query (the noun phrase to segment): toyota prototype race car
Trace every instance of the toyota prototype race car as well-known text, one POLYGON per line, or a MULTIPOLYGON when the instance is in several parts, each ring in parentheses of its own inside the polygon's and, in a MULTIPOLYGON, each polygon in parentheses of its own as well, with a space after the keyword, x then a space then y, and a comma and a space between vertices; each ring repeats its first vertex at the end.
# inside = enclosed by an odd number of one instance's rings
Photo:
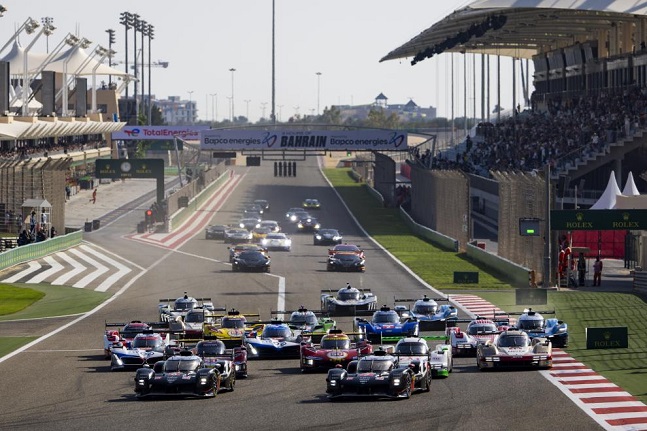
POLYGON ((163 335, 150 329, 138 334, 137 334, 131 342, 129 347, 117 345, 113 346, 110 351, 111 361, 111 370, 114 371, 128 369, 135 369, 147 365, 153 364, 163 359, 174 352, 173 348, 170 344, 170 337, 169 333, 163 335))
POLYGON ((548 369, 552 367, 552 345, 549 339, 543 338, 537 338, 531 339, 526 332, 518 330, 506 330, 497 335, 494 340, 478 345, 476 355, 477 365, 480 370, 486 370, 496 368, 535 368, 548 369))
POLYGON ((395 310, 399 313, 402 318, 415 318, 420 323, 420 329, 424 331, 435 331, 444 330, 448 326, 455 326, 458 315, 458 311, 453 305, 449 304, 437 305, 441 301, 449 302, 449 297, 441 298, 430 298, 423 294, 423 297, 418 299, 398 298, 394 298, 395 304, 405 302, 409 303, 413 302, 413 306, 405 305, 396 305, 395 310))
MULTIPOLYGON (((247 357, 247 349, 242 344, 230 349, 226 348, 225 343, 217 339, 200 340, 192 350, 195 355, 202 357, 206 368, 217 368, 221 375, 226 375, 227 369, 233 367, 236 377, 242 377, 244 378, 248 376, 247 357)), ((225 380, 229 379, 226 376, 225 380)))
MULTIPOLYGON (((506 326, 497 325, 493 320, 476 317, 476 319, 470 320, 465 331, 462 331, 459 326, 447 328, 447 334, 453 355, 458 356, 475 356, 478 344, 482 344, 488 341, 492 341, 499 333, 509 328, 506 326)), ((464 320, 458 320, 459 323, 464 320)))
POLYGON ((127 323, 119 322, 105 322, 105 329, 103 337, 104 351, 104 355, 105 359, 111 359, 112 347, 120 348, 124 347, 130 348, 132 341, 138 334, 156 329, 169 329, 169 322, 143 322, 138 320, 134 320, 127 323), (121 327, 121 329, 110 329, 115 327, 121 327))
POLYGON ((413 387, 429 393, 432 376, 435 370, 432 366, 431 359, 431 354, 425 339, 418 337, 408 337, 400 340, 396 345, 394 351, 394 355, 397 359, 398 368, 409 367, 413 373, 413 387))
POLYGON ((321 315, 321 311, 317 313, 302 306, 297 310, 284 310, 270 311, 273 316, 288 314, 290 315, 289 320, 286 322, 292 330, 297 331, 304 337, 308 337, 312 339, 313 342, 316 342, 331 329, 336 325, 335 320, 329 317, 321 315))
POLYGON ((237 309, 230 309, 226 315, 214 316, 218 319, 216 323, 205 323, 203 330, 205 339, 217 339, 223 342, 227 348, 235 348, 243 345, 244 338, 252 332, 260 332, 264 325, 259 322, 259 314, 241 314, 237 309))
POLYGON ((373 348, 371 344, 365 340, 356 342, 352 342, 349 336, 342 331, 337 329, 331 329, 327 334, 322 337, 320 343, 307 342, 301 343, 300 360, 300 366, 302 372, 319 369, 326 370, 339 365, 346 367, 350 361, 358 359, 359 356, 367 355, 373 352, 373 348))
POLYGON ((340 289, 335 293, 331 290, 321 290, 321 308, 322 312, 332 315, 341 315, 352 316, 356 315, 358 311, 371 311, 376 309, 377 297, 368 289, 358 289, 347 283, 345 287, 340 289))
POLYGON ((177 355, 171 356, 167 360, 156 363, 152 369, 148 366, 137 370, 134 379, 136 396, 140 399, 145 397, 162 396, 178 396, 215 397, 222 387, 234 391, 235 373, 229 371, 229 375, 222 373, 216 368, 207 367, 201 357, 195 355, 189 351, 183 351, 177 355))
POLYGON ((568 327, 566 323, 555 318, 551 318, 545 319, 542 314, 555 314, 555 311, 535 311, 529 308, 520 313, 507 313, 510 314, 519 314, 516 324, 517 328, 526 332, 531 339, 538 338, 546 338, 550 340, 553 347, 566 347, 568 344, 568 327))
POLYGON ((346 369, 340 367, 336 367, 328 371, 326 391, 331 399, 346 397, 374 397, 397 398, 409 398, 414 388, 414 373, 411 367, 397 367, 397 357, 389 354, 382 350, 380 350, 349 363, 346 369))
POLYGON ((300 358, 300 347, 302 339, 301 335, 293 331, 287 323, 273 323, 265 324, 260 335, 253 333, 246 337, 244 341, 250 358, 267 359, 277 359, 300 358))
POLYGON ((396 342, 405 337, 417 337, 419 333, 419 322, 414 318, 406 318, 402 320, 397 312, 389 307, 385 306, 374 312, 370 321, 360 317, 355 318, 355 325, 356 331, 363 333, 369 341, 380 344, 384 342, 396 342))
POLYGON ((168 322, 176 321, 180 318, 183 319, 190 310, 197 309, 201 309, 213 311, 214 308, 210 298, 197 298, 189 296, 186 291, 182 297, 174 298, 165 298, 159 299, 158 310, 160 316, 160 320, 168 322))

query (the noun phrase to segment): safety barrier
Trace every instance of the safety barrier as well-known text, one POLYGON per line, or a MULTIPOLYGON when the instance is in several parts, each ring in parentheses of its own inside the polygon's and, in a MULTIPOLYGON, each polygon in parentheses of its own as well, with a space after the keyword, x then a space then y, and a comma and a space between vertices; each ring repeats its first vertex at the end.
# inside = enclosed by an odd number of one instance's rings
POLYGON ((415 222, 407 212, 400 206, 400 215, 410 228, 414 234, 428 240, 442 248, 456 252, 459 252, 459 241, 455 239, 435 231, 415 222))
POLYGON ((636 269, 633 273, 634 275, 633 285, 633 289, 638 293, 645 295, 647 295, 647 271, 644 271, 636 269))
POLYGON ((41 258, 48 255, 77 245, 81 243, 83 239, 83 235, 82 231, 76 231, 71 233, 54 237, 41 242, 37 242, 11 249, 0 254, 0 270, 8 268, 12 266, 32 260, 41 258))
POLYGON ((472 260, 486 266, 506 279, 510 280, 516 287, 529 287, 531 278, 535 274, 531 274, 531 270, 502 257, 488 252, 473 244, 467 244, 466 251, 467 256, 472 260))

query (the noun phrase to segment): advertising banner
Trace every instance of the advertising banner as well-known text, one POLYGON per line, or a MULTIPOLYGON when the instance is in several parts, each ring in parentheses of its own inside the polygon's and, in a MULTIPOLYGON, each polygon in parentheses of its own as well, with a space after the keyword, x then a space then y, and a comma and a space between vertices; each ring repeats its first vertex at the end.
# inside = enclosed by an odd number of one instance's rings
POLYGON ((205 125, 191 126, 150 126, 143 125, 139 126, 126 126, 120 131, 112 133, 112 140, 171 140, 175 137, 185 140, 196 140, 200 139, 200 131, 209 130, 209 126, 205 125))
POLYGON ((264 150, 306 150, 329 151, 365 151, 369 150, 386 151, 408 151, 407 132, 388 130, 315 131, 293 130, 205 130, 200 132, 200 150, 213 151, 264 150))
POLYGON ((594 328, 588 327, 585 328, 586 334, 586 349, 628 348, 628 327, 600 327, 594 328))

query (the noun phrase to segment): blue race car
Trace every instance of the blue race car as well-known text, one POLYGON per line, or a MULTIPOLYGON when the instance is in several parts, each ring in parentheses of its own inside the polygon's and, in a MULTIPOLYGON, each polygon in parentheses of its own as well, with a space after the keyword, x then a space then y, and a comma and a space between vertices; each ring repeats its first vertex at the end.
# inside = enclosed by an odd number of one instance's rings
POLYGON ((395 306, 396 310, 402 318, 411 318, 415 319, 419 322, 420 330, 427 331, 434 331, 445 330, 446 327, 456 326, 456 321, 458 317, 457 309, 453 305, 449 304, 439 305, 437 301, 449 301, 449 298, 430 298, 425 295, 421 298, 417 299, 395 298, 395 302, 414 302, 413 306, 395 306))
POLYGON ((568 344, 568 328, 566 323, 555 318, 551 318, 545 319, 541 313, 548 314, 554 314, 554 311, 534 311, 530 308, 523 311, 517 320, 517 327, 521 330, 525 331, 531 339, 538 338, 546 338, 551 342, 553 347, 566 347, 568 344))
POLYGON ((293 331, 287 323, 267 323, 259 337, 257 334, 252 333, 245 337, 244 341, 248 354, 250 358, 265 359, 277 359, 300 358, 300 348, 302 337, 297 333, 293 331))
POLYGON ((379 344, 383 342, 395 342, 404 337, 414 337, 419 335, 419 322, 414 318, 407 318, 401 320, 400 315, 394 310, 386 306, 384 306, 374 312, 371 321, 361 318, 355 318, 355 328, 357 332, 363 333, 370 342, 379 344))

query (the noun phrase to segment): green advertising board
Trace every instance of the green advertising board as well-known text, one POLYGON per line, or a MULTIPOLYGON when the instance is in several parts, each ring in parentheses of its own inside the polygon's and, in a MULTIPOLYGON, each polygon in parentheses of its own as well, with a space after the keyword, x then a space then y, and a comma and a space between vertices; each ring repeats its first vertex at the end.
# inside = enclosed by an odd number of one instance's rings
POLYGON ((564 230, 568 231, 581 230, 647 230, 647 210, 638 210, 634 209, 630 210, 619 209, 617 210, 551 210, 551 230, 564 230))
POLYGON ((453 277, 453 284, 478 284, 479 280, 479 273, 475 271, 455 271, 453 277))
POLYGON ((600 327, 598 328, 586 328, 586 348, 590 349, 628 348, 628 331, 627 327, 600 327))
POLYGON ((155 178, 164 176, 164 161, 161 159, 98 159, 95 163, 95 177, 99 179, 104 178, 116 179, 133 178, 155 178))

